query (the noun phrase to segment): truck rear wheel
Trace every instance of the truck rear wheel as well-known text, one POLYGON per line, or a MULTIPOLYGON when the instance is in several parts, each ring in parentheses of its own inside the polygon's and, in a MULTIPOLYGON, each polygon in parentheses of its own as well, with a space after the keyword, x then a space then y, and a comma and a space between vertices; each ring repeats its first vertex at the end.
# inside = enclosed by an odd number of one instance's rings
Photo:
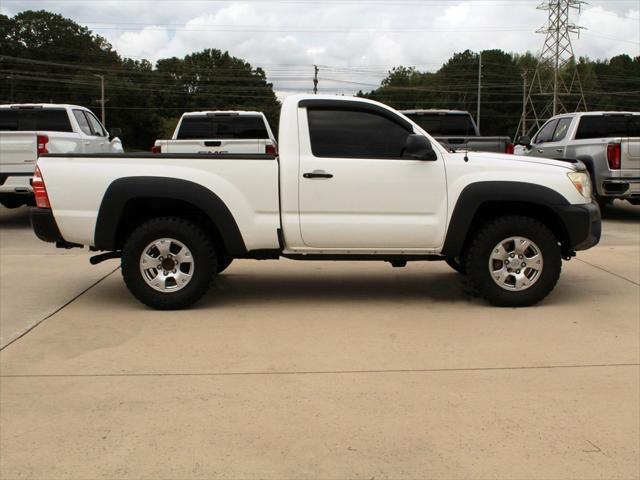
POLYGON ((206 293, 217 270, 217 258, 213 242, 203 230, 196 225, 183 219, 174 217, 163 217, 150 220, 135 229, 126 241, 122 253, 122 274, 127 287, 136 298, 150 307, 162 310, 172 310, 185 308, 193 304, 206 293))
POLYGON ((474 291, 494 305, 506 307, 521 307, 536 304, 546 297, 554 288, 560 275, 562 259, 558 241, 553 233, 541 222, 525 216, 505 216, 492 221, 484 226, 475 234, 465 255, 465 264, 468 278, 474 291))

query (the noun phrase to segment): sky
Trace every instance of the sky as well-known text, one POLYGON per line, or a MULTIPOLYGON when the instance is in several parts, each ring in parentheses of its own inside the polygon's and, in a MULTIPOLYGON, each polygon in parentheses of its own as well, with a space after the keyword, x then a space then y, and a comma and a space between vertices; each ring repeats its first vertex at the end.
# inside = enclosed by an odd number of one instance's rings
MULTIPOLYGON (((290 93, 312 91, 313 64, 319 67, 319 90, 324 93, 352 94, 359 90, 367 91, 375 88, 391 68, 398 65, 415 66, 421 70, 434 71, 454 53, 466 50, 500 49, 515 53, 539 52, 545 38, 535 31, 546 24, 547 12, 536 8, 542 0, 152 0, 0 0, 0 12, 10 16, 23 10, 42 9, 62 14, 104 36, 122 56, 153 61, 172 56, 180 56, 206 48, 221 49, 264 69, 281 98, 290 93)), ((640 56, 640 0, 591 0, 579 10, 572 11, 571 22, 585 28, 573 40, 575 55, 604 59, 623 53, 640 56)))

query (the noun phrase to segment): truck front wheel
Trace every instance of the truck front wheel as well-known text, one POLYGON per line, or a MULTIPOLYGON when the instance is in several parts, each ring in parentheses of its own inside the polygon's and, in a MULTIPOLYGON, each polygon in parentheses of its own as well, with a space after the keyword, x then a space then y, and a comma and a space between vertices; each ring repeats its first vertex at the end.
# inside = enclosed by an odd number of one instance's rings
POLYGON ((217 258, 213 242, 205 232, 195 224, 180 218, 172 217, 163 217, 150 220, 135 229, 126 241, 122 253, 122 274, 127 287, 136 298, 150 307, 162 310, 172 310, 185 308, 193 304, 206 293, 217 270, 217 258))
POLYGON ((479 229, 472 239, 464 257, 467 276, 473 289, 493 305, 507 307, 521 307, 536 304, 546 297, 554 288, 560 275, 562 260, 557 238, 544 224, 532 218, 524 216, 504 216, 488 223, 479 229))

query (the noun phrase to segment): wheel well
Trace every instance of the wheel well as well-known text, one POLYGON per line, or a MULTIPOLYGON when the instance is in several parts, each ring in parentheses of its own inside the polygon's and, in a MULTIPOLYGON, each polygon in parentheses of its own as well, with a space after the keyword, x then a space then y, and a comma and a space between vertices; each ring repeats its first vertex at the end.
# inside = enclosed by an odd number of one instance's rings
POLYGON ((121 250, 127 238, 140 224, 157 217, 179 217, 190 221, 199 226, 210 236, 219 252, 226 252, 225 244, 218 228, 206 213, 196 206, 186 201, 166 198, 145 197, 132 199, 125 204, 116 232, 116 249, 121 250))
POLYGON ((462 251, 465 251, 474 234, 481 226, 494 219, 502 216, 509 215, 527 216, 536 220, 548 227, 560 242, 563 255, 570 255, 570 244, 569 235, 563 223, 556 213, 550 208, 543 205, 523 202, 513 202, 489 201, 480 205, 475 214, 469 229, 467 233, 462 251))

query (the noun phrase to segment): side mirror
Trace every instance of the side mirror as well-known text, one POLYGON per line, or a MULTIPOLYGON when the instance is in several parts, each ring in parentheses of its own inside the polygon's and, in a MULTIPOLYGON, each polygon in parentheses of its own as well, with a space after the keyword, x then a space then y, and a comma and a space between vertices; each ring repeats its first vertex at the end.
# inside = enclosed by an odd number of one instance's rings
POLYGON ((522 146, 529 148, 531 147, 531 140, 529 136, 523 135, 525 136, 520 136, 517 140, 516 144, 522 146))
POLYGON ((122 137, 122 130, 119 128, 113 128, 109 130, 109 139, 111 140, 117 137, 120 138, 122 137))
POLYGON ((412 134, 407 137, 404 149, 403 148, 402 155, 403 158, 410 158, 418 160, 432 161, 437 160, 437 156, 428 138, 422 135, 416 134, 412 134))

